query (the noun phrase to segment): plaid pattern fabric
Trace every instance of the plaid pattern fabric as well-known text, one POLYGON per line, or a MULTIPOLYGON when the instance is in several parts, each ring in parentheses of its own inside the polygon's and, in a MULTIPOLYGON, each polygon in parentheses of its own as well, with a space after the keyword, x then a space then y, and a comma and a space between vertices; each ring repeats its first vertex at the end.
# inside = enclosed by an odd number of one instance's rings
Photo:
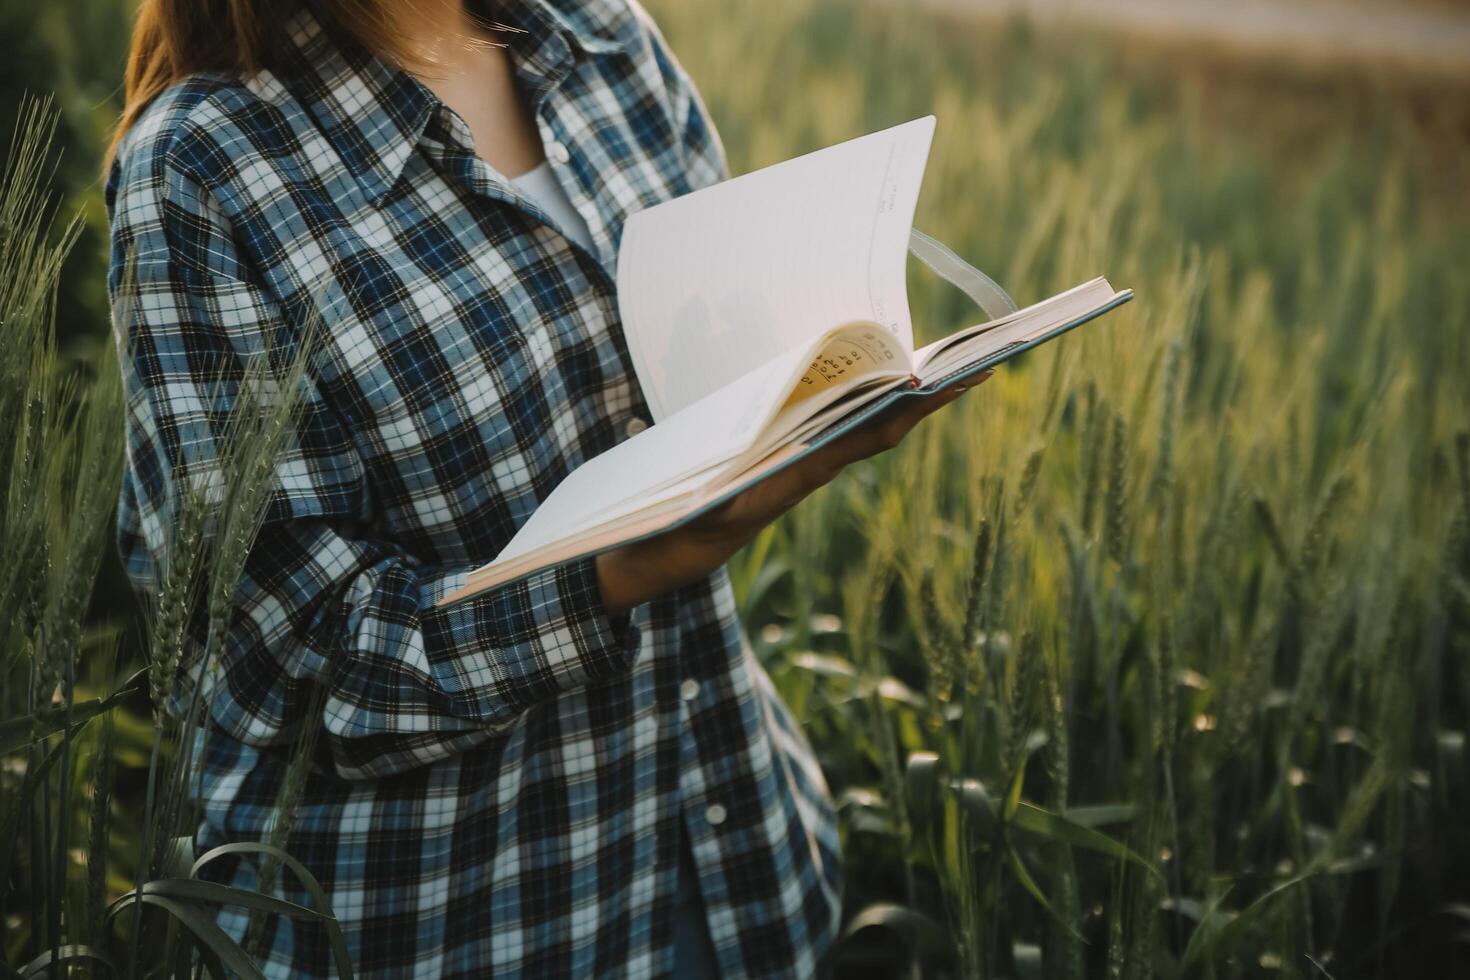
MULTIPOLYGON (((250 553, 201 738, 201 846, 268 838, 288 762, 302 730, 319 731, 316 760, 293 814, 288 846, 326 886, 362 976, 637 977, 669 974, 681 826, 688 833, 720 969, 728 976, 809 976, 833 935, 839 910, 836 828, 822 777, 802 736, 744 642, 724 571, 613 620, 602 609, 592 561, 576 562, 442 609, 431 604, 495 554, 570 469, 623 439, 647 417, 617 319, 612 273, 622 224, 630 213, 722 178, 723 153, 696 93, 645 14, 626 0, 516 0, 486 13, 509 26, 512 61, 555 173, 590 229, 594 248, 579 248, 474 152, 467 124, 410 75, 371 56, 309 0, 283 25, 290 39, 277 63, 253 76, 197 74, 162 93, 130 132, 106 182, 113 246, 110 283, 127 365, 127 470, 120 508, 119 549, 139 588, 155 591, 184 486, 209 479, 230 397, 216 379, 238 378, 249 358, 319 317, 326 334, 310 365, 307 407, 279 465, 265 525, 250 553)), ((331 955, 319 928, 279 920, 263 935, 268 974, 330 975, 331 955)), ((257 868, 245 859, 221 871, 221 879, 253 888, 257 868)), ((241 937, 245 919, 225 910, 220 922, 241 937)), ((288 879, 275 892, 311 904, 288 879)))

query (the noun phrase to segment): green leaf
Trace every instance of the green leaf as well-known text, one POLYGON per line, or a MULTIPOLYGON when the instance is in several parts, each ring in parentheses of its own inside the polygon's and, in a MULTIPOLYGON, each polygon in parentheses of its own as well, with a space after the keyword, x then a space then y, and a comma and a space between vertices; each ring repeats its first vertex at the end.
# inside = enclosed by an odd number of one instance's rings
POLYGON ((1206 913, 1206 909, 1203 903, 1196 899, 1188 897, 1170 898, 1162 899, 1159 906, 1161 910, 1174 913, 1192 920, 1197 923, 1201 920, 1206 913))
POLYGON ((145 895, 157 895, 186 901, 203 902, 234 906, 311 921, 324 922, 330 920, 331 916, 292 902, 257 892, 193 878, 168 877, 145 882, 142 890, 145 895))
POLYGON ((1074 807, 1066 809, 1062 816, 1074 823, 1088 828, 1128 822, 1136 815, 1137 807, 1132 804, 1103 804, 1091 806, 1074 807))
POLYGON ((1462 903, 1450 903, 1443 906, 1441 910, 1444 914, 1461 919, 1467 923, 1470 923, 1470 904, 1462 903))
POLYGON ((1043 837, 1075 846, 1087 848, 1123 860, 1130 861, 1156 875, 1158 871, 1152 864, 1121 843, 1101 833, 1062 816, 1026 802, 1020 802, 1010 823, 1012 827, 1043 837))
POLYGON ((1201 963, 1213 961, 1217 953, 1235 949, 1239 944, 1244 934, 1259 917, 1271 900, 1314 876, 1317 872, 1309 872, 1293 878, 1266 891, 1237 914, 1221 909, 1224 894, 1210 904, 1189 939, 1180 965, 1180 976, 1187 976, 1192 968, 1201 963))
POLYGON ((841 937, 846 939, 867 928, 883 928, 895 933, 905 940, 910 948, 933 952, 950 949, 946 930, 935 920, 912 908, 892 903, 875 903, 861 910, 846 924, 841 937))
POLYGON ((99 948, 83 944, 72 944, 59 947, 42 953, 20 968, 16 975, 23 980, 44 976, 53 964, 64 964, 84 960, 90 960, 103 966, 110 975, 116 976, 119 971, 111 959, 99 948))
POLYGON ((854 786, 845 788, 836 800, 836 808, 841 810, 847 807, 886 808, 887 804, 881 792, 875 788, 854 786))
POLYGON ((1010 864, 1020 883, 1061 927, 1080 942, 1086 943, 1085 939, 1078 930, 1075 924, 1068 921, 1054 909, 1027 868, 1023 859, 1014 847, 1006 847, 1007 855, 1010 864))
POLYGON ((1191 933, 1183 955, 1181 959, 1179 977, 1186 977, 1189 969, 1203 954, 1202 950, 1208 943, 1209 935, 1216 927, 1212 925, 1216 918, 1234 916, 1231 912, 1221 913, 1220 909, 1229 892, 1229 887, 1210 900, 1196 917, 1199 924, 1191 933))
POLYGON ((922 712, 928 710, 928 704, 925 699, 903 682, 892 676, 886 676, 879 679, 865 678, 858 686, 853 697, 867 697, 875 691, 883 701, 892 704, 901 704, 922 712))
MULTIPOLYGON (((193 936, 202 952, 207 951, 226 969, 248 980, 264 980, 264 976, 241 947, 219 927, 212 917, 180 901, 159 895, 130 893, 112 903, 103 920, 110 924, 120 912, 134 907, 135 903, 154 906, 166 912, 183 928, 193 936)), ((217 975, 220 980, 227 980, 227 975, 222 972, 217 975)), ((140 928, 135 921, 134 928, 140 928)))
POLYGON ((764 528, 747 547, 741 561, 732 565, 731 572, 732 583, 741 603, 742 621, 749 622, 754 618, 748 614, 760 607, 765 593, 782 570, 776 567, 784 564, 783 559, 771 560, 769 556, 777 531, 777 526, 773 524, 764 528))
POLYGON ((910 753, 906 762, 906 776, 911 788, 923 793, 937 794, 941 785, 942 765, 939 755, 932 751, 923 750, 910 753))
POLYGON ((66 738, 70 739, 91 719, 113 708, 123 699, 141 689, 146 680, 146 671, 140 670, 119 688, 104 698, 87 700, 73 703, 70 708, 70 726, 68 730, 68 713, 65 707, 47 707, 31 715, 8 719, 0 723, 0 755, 10 754, 67 729, 66 738))
POLYGON ((854 681, 860 676, 857 668, 844 658, 835 655, 805 651, 792 654, 786 659, 792 666, 819 676, 854 681))
POLYGON ((1022 980, 1040 980, 1044 975, 1044 962, 1041 947, 1035 944, 1019 942, 1014 942, 1012 946, 1012 956, 1017 975, 1022 980))
POLYGON ((983 835, 988 835, 994 830, 997 820, 995 804, 981 780, 972 777, 952 782, 952 788, 964 812, 968 814, 973 828, 983 835))
MULTIPOLYGON (((33 714, 9 719, 0 723, 0 754, 14 753, 67 727, 67 710, 63 707, 44 708, 33 714)), ((70 714, 73 728, 79 728, 103 710, 101 699, 89 699, 72 704, 70 714)))
POLYGON ((194 863, 189 876, 196 878, 201 870, 213 861, 226 856, 244 854, 261 854, 276 859, 293 874, 311 897, 314 907, 325 916, 324 923, 333 952, 339 980, 352 980, 353 970, 344 935, 333 913, 326 893, 317 879, 300 861, 279 847, 255 842, 236 842, 215 847, 199 857, 194 863))
MULTIPOLYGON (((50 771, 63 755, 66 748, 85 724, 85 720, 79 723, 75 721, 59 741, 48 749, 40 764, 26 773, 22 790, 17 797, 7 801, 11 806, 0 826, 0 841, 12 841, 16 839, 20 818, 29 809, 32 797, 45 782, 50 771)), ((139 670, 125 684, 100 702, 101 707, 89 717, 110 709, 117 703, 146 683, 146 670, 139 670)), ((29 715, 26 721, 28 735, 25 744, 29 744, 29 715)), ((74 703, 73 712, 78 707, 74 703)))
POLYGON ((790 574, 791 566, 786 558, 779 556, 768 560, 763 564, 746 589, 744 610, 752 614, 748 619, 742 615, 743 622, 754 618, 753 614, 767 604, 769 595, 780 581, 790 574))
POLYGON ((189 874, 189 869, 193 854, 193 838, 187 835, 172 838, 167 845, 162 862, 162 873, 169 878, 186 878, 189 874))
POLYGON ((836 808, 843 816, 852 830, 892 836, 897 835, 897 829, 886 801, 877 790, 861 787, 849 787, 840 794, 836 801, 836 808))
POLYGON ((1018 767, 1014 776, 1004 804, 1002 815, 1003 820, 1009 822, 1015 814, 1019 805, 1027 762, 1029 757, 1024 757, 1018 767))
POLYGON ((1002 819, 1008 821, 1012 818, 1020 801, 1026 769, 1033 754, 1049 740, 1046 734, 1040 731, 1032 731, 1023 742, 1023 751, 1004 804, 1002 819))
POLYGON ((943 767, 938 754, 931 751, 922 750, 912 752, 908 755, 905 767, 905 779, 907 795, 916 813, 931 814, 940 803, 943 784, 943 767))

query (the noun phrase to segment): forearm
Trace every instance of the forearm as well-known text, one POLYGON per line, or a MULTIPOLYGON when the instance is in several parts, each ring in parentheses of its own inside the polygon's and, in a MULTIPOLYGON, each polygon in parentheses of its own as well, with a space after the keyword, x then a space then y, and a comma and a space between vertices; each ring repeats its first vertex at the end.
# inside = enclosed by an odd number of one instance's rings
POLYGON ((598 583, 606 613, 617 617, 634 607, 706 576, 728 560, 744 542, 740 541, 702 543, 676 532, 606 552, 596 557, 598 583))

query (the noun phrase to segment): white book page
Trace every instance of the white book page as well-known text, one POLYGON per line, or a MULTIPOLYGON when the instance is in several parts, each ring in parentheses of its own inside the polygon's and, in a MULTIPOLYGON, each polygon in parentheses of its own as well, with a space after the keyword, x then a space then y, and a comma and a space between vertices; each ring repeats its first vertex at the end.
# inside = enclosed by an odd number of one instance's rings
POLYGON ((743 454, 754 443, 811 357, 810 350, 796 349, 771 360, 617 446, 579 466, 554 489, 496 558, 497 563, 538 550, 564 537, 640 507, 670 485, 743 454))
POLYGON ((965 329, 928 345, 915 353, 918 374, 926 384, 969 363, 975 363, 1014 345, 1036 339, 1109 303, 1119 295, 1103 277, 1098 277, 1000 319, 965 329))
POLYGON ((618 269, 618 298, 625 335, 642 389, 656 423, 786 351, 799 348, 839 324, 865 319, 885 325, 911 352, 912 334, 905 279, 908 238, 934 126, 929 116, 756 171, 634 214, 623 228, 618 269))

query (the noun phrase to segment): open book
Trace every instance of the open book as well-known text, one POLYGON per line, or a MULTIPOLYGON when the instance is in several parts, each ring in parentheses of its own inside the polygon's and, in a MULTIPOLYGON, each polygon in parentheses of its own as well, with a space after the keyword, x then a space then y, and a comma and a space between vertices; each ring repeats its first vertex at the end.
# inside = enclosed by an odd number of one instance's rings
POLYGON ((464 587, 440 600, 447 603, 555 565, 671 530, 889 408, 897 399, 922 395, 975 374, 1131 299, 1100 277, 1018 312, 1000 287, 911 226, 935 123, 930 116, 796 158, 675 199, 630 216, 623 231, 618 268, 618 299, 623 330, 654 424, 575 470, 546 499, 495 560, 471 573, 464 587), (910 251, 981 304, 988 320, 915 350, 906 292, 906 257, 910 251))

